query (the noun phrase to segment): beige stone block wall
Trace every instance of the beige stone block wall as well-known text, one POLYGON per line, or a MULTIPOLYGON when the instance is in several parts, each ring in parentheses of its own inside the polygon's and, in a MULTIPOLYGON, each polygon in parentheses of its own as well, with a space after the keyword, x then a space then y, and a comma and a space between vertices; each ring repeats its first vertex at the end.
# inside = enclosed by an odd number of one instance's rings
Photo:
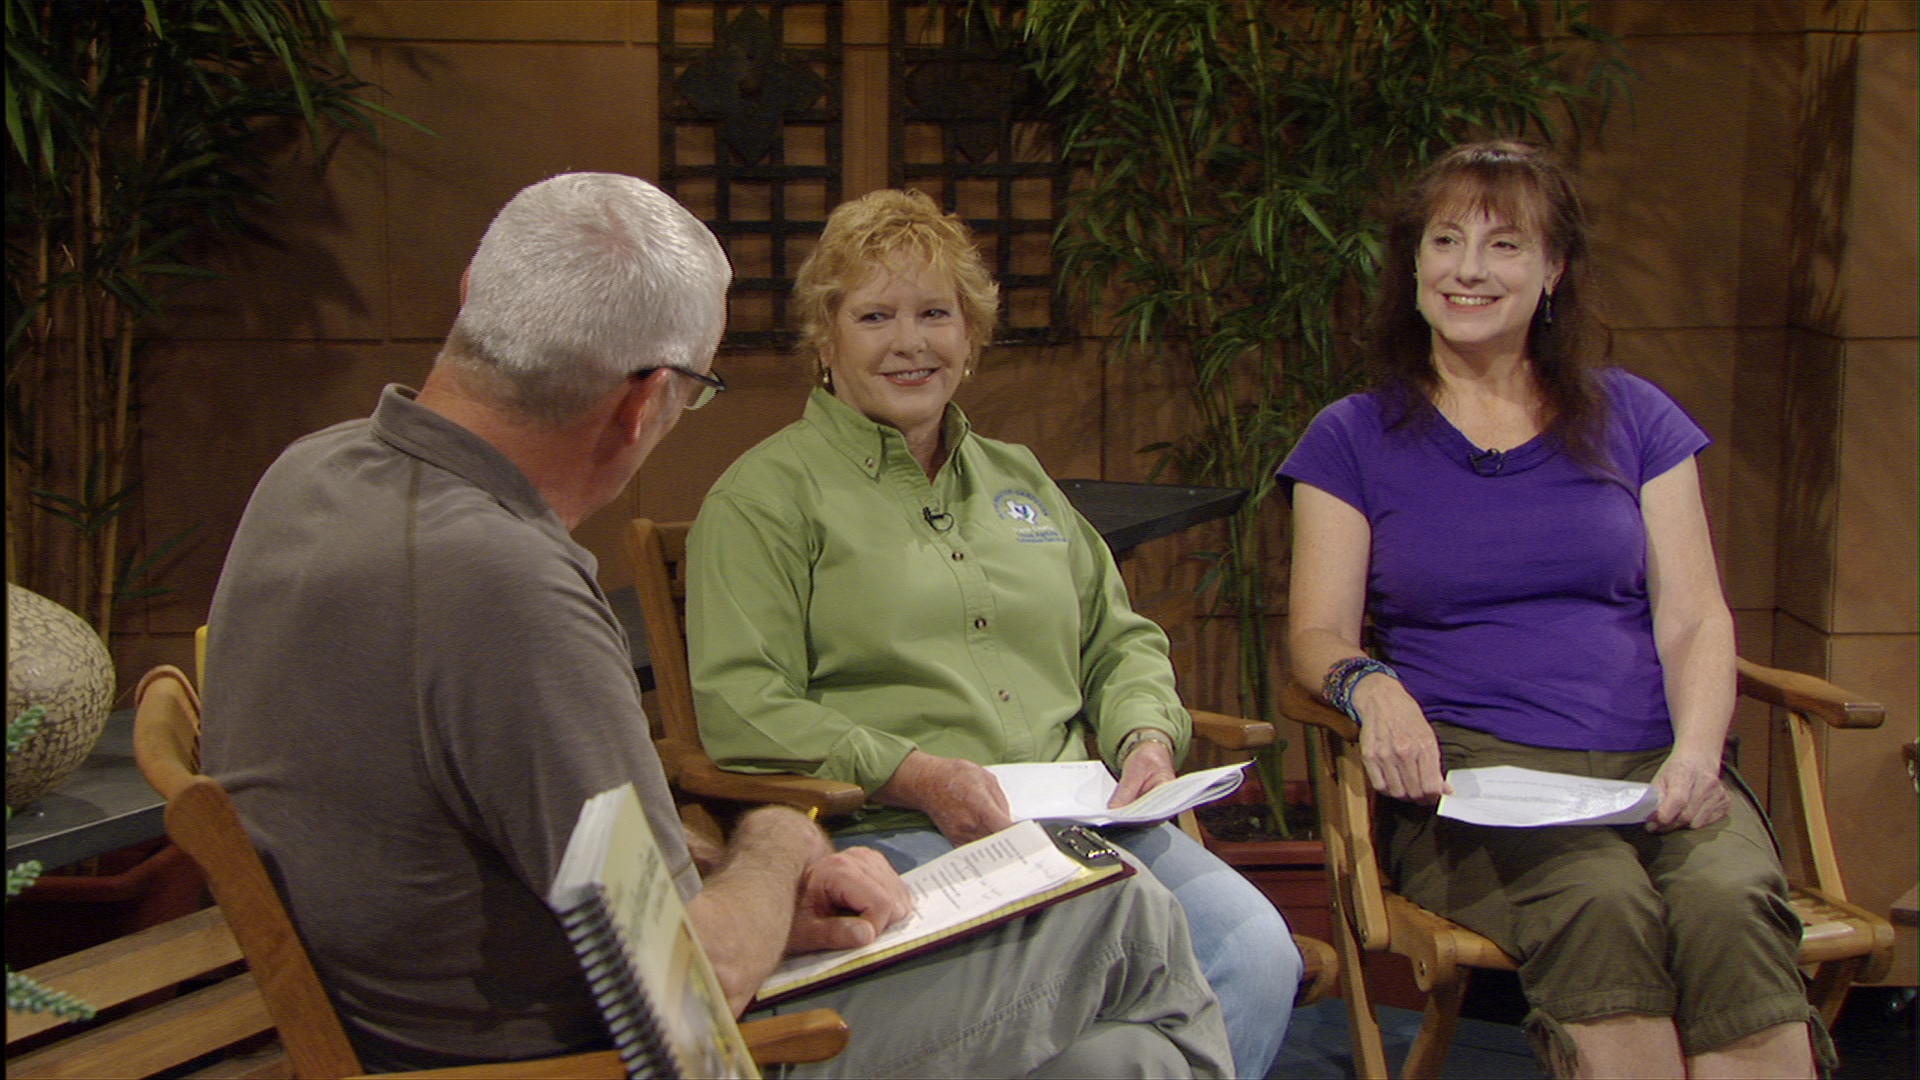
MULTIPOLYGON (((1844 3, 1821 15, 1806 36, 1792 341, 1783 429, 1787 436, 1782 492, 1777 657, 1799 663, 1887 706, 1887 724, 1875 731, 1828 732, 1821 745, 1838 855, 1852 900, 1881 911, 1915 881, 1914 795, 1898 751, 1915 738, 1916 354, 1915 325, 1915 5, 1844 3)), ((1901 927, 1890 983, 1911 985, 1916 977, 1915 934, 1901 927)))

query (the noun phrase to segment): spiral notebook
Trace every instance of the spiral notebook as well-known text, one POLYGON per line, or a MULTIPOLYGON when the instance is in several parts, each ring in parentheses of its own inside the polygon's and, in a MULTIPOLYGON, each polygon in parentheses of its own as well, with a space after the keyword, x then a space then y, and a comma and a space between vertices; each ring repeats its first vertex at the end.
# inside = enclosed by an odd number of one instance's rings
POLYGON ((631 783, 596 795, 584 804, 548 897, 582 963, 590 987, 630 1078, 753 1077, 759 1076, 718 981, 687 920, 685 909, 631 783))

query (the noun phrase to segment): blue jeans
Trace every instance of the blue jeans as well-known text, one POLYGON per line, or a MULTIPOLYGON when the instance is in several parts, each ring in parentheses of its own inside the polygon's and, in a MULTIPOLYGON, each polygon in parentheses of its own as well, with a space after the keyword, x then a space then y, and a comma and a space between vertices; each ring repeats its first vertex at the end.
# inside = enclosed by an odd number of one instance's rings
MULTIPOLYGON (((1175 826, 1164 824, 1146 827, 1110 827, 1100 830, 1110 841, 1135 855, 1180 901, 1188 920, 1195 956, 1219 1000, 1238 1076, 1263 1078, 1276 1059, 1290 1019, 1292 1004, 1301 977, 1302 961, 1284 919, 1268 899, 1239 874, 1175 826)), ((905 829, 835 837, 838 847, 867 846, 881 852, 900 873, 949 851, 953 845, 933 829, 905 829)))

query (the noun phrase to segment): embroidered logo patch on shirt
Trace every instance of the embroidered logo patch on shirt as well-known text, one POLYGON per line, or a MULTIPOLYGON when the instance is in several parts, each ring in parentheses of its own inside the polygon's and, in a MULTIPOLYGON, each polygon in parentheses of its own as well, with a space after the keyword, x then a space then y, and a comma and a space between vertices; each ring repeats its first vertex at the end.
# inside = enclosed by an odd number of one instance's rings
POLYGON ((1018 541, 1029 543, 1064 542, 1067 538, 1052 524, 1050 515, 1038 498, 1030 492, 1019 489, 1007 489, 994 496, 994 506, 999 516, 1010 524, 1018 541))

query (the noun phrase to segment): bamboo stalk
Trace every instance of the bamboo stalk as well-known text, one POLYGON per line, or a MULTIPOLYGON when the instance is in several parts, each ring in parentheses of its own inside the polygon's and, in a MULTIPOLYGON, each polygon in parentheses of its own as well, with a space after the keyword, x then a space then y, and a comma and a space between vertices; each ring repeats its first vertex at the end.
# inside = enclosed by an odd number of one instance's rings
MULTIPOLYGON (((89 291, 81 284, 71 291, 71 324, 69 328, 68 347, 71 357, 71 370, 68 374, 71 395, 72 429, 62 441, 74 452, 59 456, 72 464, 74 491, 84 500, 84 458, 87 442, 85 435, 89 425, 87 405, 88 347, 92 319, 89 291)), ((81 586, 91 576, 87 573, 85 536, 80 536, 70 557, 69 579, 61 583, 60 602, 86 616, 87 611, 81 586)), ((78 226, 86 220, 86 186, 83 180, 73 191, 74 231, 72 256, 77 277, 83 273, 84 257, 80 249, 85 242, 84 229, 78 226)))
POLYGON ((138 483, 137 338, 145 301, 119 302, 122 284, 144 291, 149 281, 130 269, 143 256, 144 224, 153 213, 177 214, 191 229, 199 204, 198 224, 224 218, 240 186, 208 182, 205 172, 226 168, 245 174, 251 161, 244 131, 214 139, 212 167, 192 148, 184 170, 171 131, 198 136, 232 119, 299 115, 311 128, 322 118, 348 117, 368 125, 379 109, 352 96, 357 85, 345 48, 326 50, 338 27, 322 0, 222 0, 237 18, 210 28, 211 39, 167 34, 168 25, 195 5, 150 4, 145 19, 120 17, 132 0, 111 4, 24 0, 38 8, 39 20, 9 45, 34 51, 43 64, 9 86, 26 101, 13 149, 25 162, 23 194, 33 205, 33 260, 9 266, 10 280, 35 308, 10 374, 28 423, 10 439, 25 454, 8 461, 7 572, 87 618, 105 638, 112 631, 122 547, 131 547, 139 523, 122 530, 119 515, 135 511, 111 499, 138 483), (244 79, 202 81, 206 64, 244 79), (295 110, 276 87, 289 78, 299 105, 295 110), (314 60, 316 48, 334 60, 314 60))
MULTIPOLYGON (((107 494, 118 493, 125 481, 127 460, 130 453, 130 399, 134 358, 135 314, 123 306, 119 310, 119 357, 112 413, 112 434, 109 444, 107 494)), ((107 523, 101 546, 101 560, 99 581, 100 629, 103 638, 110 642, 116 595, 120 519, 123 511, 114 514, 107 523)), ((144 161, 148 133, 150 79, 141 78, 136 95, 135 130, 135 159, 144 161)), ((141 224, 137 218, 133 223, 129 249, 138 253, 141 224)))

